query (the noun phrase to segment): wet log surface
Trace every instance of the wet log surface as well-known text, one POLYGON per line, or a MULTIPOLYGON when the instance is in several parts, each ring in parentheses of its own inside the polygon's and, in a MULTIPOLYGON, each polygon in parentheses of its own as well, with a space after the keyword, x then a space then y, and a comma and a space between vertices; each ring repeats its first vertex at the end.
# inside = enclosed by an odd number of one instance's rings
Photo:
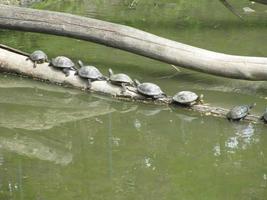
MULTIPOLYGON (((149 99, 141 95, 137 92, 135 87, 127 86, 127 89, 124 93, 122 87, 111 84, 109 81, 93 81, 90 90, 87 89, 88 84, 87 80, 75 75, 74 70, 67 78, 62 71, 50 66, 49 67, 49 63, 37 64, 37 68, 33 68, 33 62, 30 60, 26 60, 28 54, 7 46, 0 44, 0 71, 4 72, 13 73, 26 76, 38 80, 47 81, 53 83, 80 89, 85 90, 89 92, 95 92, 100 94, 107 95, 111 96, 115 98, 127 101, 135 101, 144 103, 155 104, 170 106, 174 109, 187 109, 198 112, 205 115, 210 115, 218 117, 226 117, 226 115, 229 110, 224 108, 216 107, 206 104, 198 104, 191 107, 185 107, 173 104, 170 96, 163 98, 157 100, 149 99)), ((249 114, 243 121, 257 123, 261 122, 259 116, 249 114)))
POLYGON ((157 36, 131 27, 95 19, 63 13, 10 6, 0 5, 0 28, 24 31, 37 32, 74 38, 89 41, 116 48, 154 59, 181 67, 206 73, 230 78, 259 81, 262 80, 267 80, 267 58, 263 57, 240 56, 214 52, 184 44, 157 36))

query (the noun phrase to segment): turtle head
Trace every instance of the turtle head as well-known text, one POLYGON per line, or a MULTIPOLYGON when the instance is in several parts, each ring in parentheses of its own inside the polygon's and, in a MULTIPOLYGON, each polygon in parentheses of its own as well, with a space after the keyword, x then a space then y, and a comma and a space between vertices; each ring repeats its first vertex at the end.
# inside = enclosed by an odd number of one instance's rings
POLYGON ((204 100, 202 99, 204 99, 204 95, 202 94, 200 94, 199 97, 199 102, 200 104, 204 104, 204 100))
POLYGON ((84 65, 82 61, 80 60, 78 60, 78 65, 81 67, 85 66, 84 65))
POLYGON ((49 60, 49 65, 47 66, 53 66, 54 60, 56 59, 52 58, 50 62, 49 60))
POLYGON ((108 71, 109 73, 109 77, 110 77, 114 74, 111 68, 110 67, 108 71))
POLYGON ((254 104, 249 105, 250 110, 251 109, 256 106, 256 103, 252 103, 254 104))
POLYGON ((137 86, 141 84, 136 78, 134 81, 135 86, 136 85, 137 86))

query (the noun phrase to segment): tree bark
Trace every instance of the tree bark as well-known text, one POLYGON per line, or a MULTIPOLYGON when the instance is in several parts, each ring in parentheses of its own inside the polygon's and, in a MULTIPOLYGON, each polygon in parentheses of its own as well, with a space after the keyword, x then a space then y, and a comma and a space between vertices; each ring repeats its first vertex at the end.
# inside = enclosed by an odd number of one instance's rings
MULTIPOLYGON (((60 70, 58 70, 53 67, 49 66, 49 63, 37 64, 37 68, 33 68, 33 62, 30 60, 26 60, 28 54, 20 51, 16 51, 16 49, 8 47, 4 45, 0 44, 0 71, 9 72, 15 73, 21 75, 25 75, 35 79, 44 80, 58 84, 66 85, 77 88, 87 90, 87 80, 81 78, 73 73, 72 73, 67 78, 64 73, 60 70)), ((185 107, 179 106, 172 102, 172 98, 170 97, 163 98, 156 100, 150 99, 138 94, 135 87, 129 86, 126 87, 127 90, 124 93, 122 87, 111 84, 109 81, 104 80, 102 81, 92 81, 91 88, 87 91, 94 92, 113 96, 116 98, 129 101, 138 101, 144 103, 152 103, 170 106, 170 108, 175 109, 188 109, 199 112, 205 115, 210 115, 218 117, 225 117, 229 110, 224 108, 216 107, 211 106, 207 104, 197 104, 190 107, 185 107)), ((243 120, 250 122, 256 123, 260 122, 260 117, 255 115, 249 115, 243 120)))
POLYGON ((250 80, 258 81, 263 80, 267 80, 267 58, 259 57, 251 57, 230 55, 209 51, 166 39, 137 29, 126 26, 89 18, 82 17, 69 14, 49 11, 44 11, 26 8, 15 7, 11 6, 0 5, 0 28, 45 33, 80 39, 93 42, 120 49, 161 61, 182 67, 206 73, 230 78, 250 80))

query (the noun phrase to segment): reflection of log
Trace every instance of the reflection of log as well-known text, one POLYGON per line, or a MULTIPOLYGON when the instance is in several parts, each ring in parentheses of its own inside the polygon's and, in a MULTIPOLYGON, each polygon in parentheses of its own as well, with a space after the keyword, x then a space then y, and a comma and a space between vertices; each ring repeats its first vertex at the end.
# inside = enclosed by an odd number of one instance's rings
MULTIPOLYGON (((8 47, 0 45, 0 71, 12 72, 43 80, 47 80, 51 82, 70 85, 70 86, 82 89, 87 86, 87 81, 78 77, 73 73, 67 77, 60 71, 48 66, 48 63, 40 64, 35 68, 33 68, 33 64, 30 60, 26 60, 26 56, 19 53, 13 52, 16 50, 8 50, 8 47)), ((145 103, 151 102, 152 100, 145 98, 137 93, 135 87, 128 87, 126 92, 122 93, 122 88, 118 86, 113 85, 106 81, 93 81, 92 84, 91 91, 93 92, 102 93, 114 96, 126 100, 130 100, 141 101, 145 103)), ((194 105, 189 109, 203 113, 220 117, 224 117, 228 110, 226 109, 208 106, 209 105, 194 105)), ((167 97, 153 102, 154 103, 167 104, 171 103, 171 97, 167 97)), ((255 122, 259 122, 259 116, 250 115, 245 119, 248 121, 255 122)))
MULTIPOLYGON (((36 105, 31 105, 39 108, 37 112, 31 111, 30 116, 27 110, 27 103, 23 104, 20 108, 21 112, 16 111, 4 108, 1 109, 0 116, 0 127, 25 129, 28 130, 41 130, 50 129, 61 124, 65 123, 72 122, 84 119, 93 118, 93 119, 98 117, 109 113, 115 111, 115 109, 111 108, 110 105, 99 100, 86 105, 84 104, 87 102, 78 102, 84 105, 75 106, 69 105, 72 103, 68 101, 68 105, 59 106, 59 101, 53 105, 48 105, 50 103, 49 101, 46 108, 40 97, 40 103, 36 105)), ((23 101, 22 97, 14 97, 14 102, 19 98, 20 102, 23 101)), ((33 103, 32 99, 28 98, 29 103, 33 103)), ((0 103, 6 103, 1 100, 0 103)), ((5 102, 8 103, 15 103, 13 102, 5 102)), ((64 102, 61 103, 64 104, 64 102)))
POLYGON ((7 137, 1 136, 0 139, 0 148, 3 149, 20 154, 21 155, 26 155, 27 157, 40 159, 41 160, 50 161, 56 163, 56 164, 67 165, 72 161, 72 154, 66 151, 66 149, 60 149, 56 147, 51 147, 51 145, 49 142, 49 146, 44 144, 40 141, 31 138, 25 137, 7 137))
POLYGON ((250 80, 267 80, 267 58, 255 57, 236 56, 223 54, 210 51, 194 47, 166 39, 157 36, 140 30, 125 26, 94 19, 56 12, 36 10, 32 9, 0 5, 0 28, 13 29, 26 31, 39 32, 76 38, 94 42, 124 50, 158 60, 190 69, 225 77, 250 80))

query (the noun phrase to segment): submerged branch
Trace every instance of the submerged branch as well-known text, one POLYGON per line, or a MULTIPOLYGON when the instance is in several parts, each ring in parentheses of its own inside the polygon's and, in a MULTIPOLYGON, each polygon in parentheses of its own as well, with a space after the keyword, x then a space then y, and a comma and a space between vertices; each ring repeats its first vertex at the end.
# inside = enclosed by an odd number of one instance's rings
POLYGON ((242 16, 238 13, 236 11, 232 6, 227 0, 219 0, 225 7, 231 11, 231 12, 242 20, 243 20, 242 16))
POLYGON ((206 50, 198 48, 170 40, 133 28, 126 26, 94 19, 63 13, 8 6, 0 5, 0 28, 11 29, 26 31, 45 33, 80 39, 97 43, 124 50, 164 62, 174 65, 206 73, 230 78, 250 80, 267 80, 267 58, 259 57, 252 57, 229 55, 206 50))
MULTIPOLYGON (((33 64, 31 60, 26 60, 28 54, 20 51, 16 51, 16 50, 0 44, 0 71, 9 72, 27 76, 35 79, 44 80, 54 83, 71 86, 72 87, 82 89, 86 89, 88 82, 86 79, 83 79, 73 73, 71 73, 67 78, 61 70, 58 70, 53 67, 49 66, 49 63, 37 64, 37 68, 33 68, 33 64)), ((101 81, 93 81, 91 85, 90 92, 95 92, 113 96, 120 99, 131 101, 137 101, 145 103, 152 103, 164 105, 173 105, 173 109, 178 109, 183 108, 188 109, 199 112, 205 115, 209 115, 221 117, 225 117, 228 110, 223 108, 215 107, 205 104, 198 104, 191 107, 179 107, 172 103, 172 97, 166 97, 156 100, 150 99, 143 96, 137 93, 136 88, 131 86, 127 86, 125 93, 122 88, 122 87, 111 84, 109 81, 103 80, 101 81)), ((261 117, 254 115, 248 115, 244 120, 255 123, 260 122, 259 119, 261 117)))

